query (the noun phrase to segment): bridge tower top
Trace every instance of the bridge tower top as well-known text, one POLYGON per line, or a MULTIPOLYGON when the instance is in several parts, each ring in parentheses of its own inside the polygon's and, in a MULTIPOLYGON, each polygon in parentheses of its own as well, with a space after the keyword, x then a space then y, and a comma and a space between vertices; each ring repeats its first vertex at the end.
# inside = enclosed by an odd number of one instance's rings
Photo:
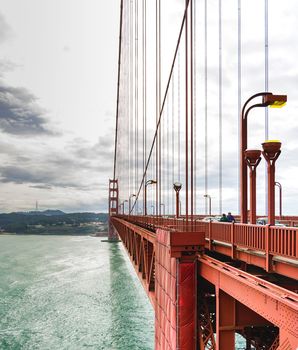
POLYGON ((119 198, 118 180, 116 179, 110 179, 109 182, 109 214, 110 216, 116 214, 118 214, 119 198))

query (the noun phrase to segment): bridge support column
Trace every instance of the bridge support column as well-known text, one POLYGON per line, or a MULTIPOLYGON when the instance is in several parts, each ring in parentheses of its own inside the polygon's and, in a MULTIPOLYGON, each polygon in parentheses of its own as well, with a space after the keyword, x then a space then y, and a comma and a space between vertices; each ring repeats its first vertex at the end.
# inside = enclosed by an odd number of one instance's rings
POLYGON ((118 213, 119 192, 118 187, 118 180, 113 179, 112 181, 110 178, 109 183, 109 213, 108 234, 108 241, 112 242, 116 242, 119 241, 118 235, 116 231, 110 221, 111 216, 113 215, 117 215, 118 213))
POLYGON ((235 350, 235 331, 236 321, 235 316, 236 312, 235 299, 224 292, 220 288, 216 287, 216 313, 217 317, 216 322, 216 350, 235 350))
POLYGON ((196 232, 176 232, 158 229, 156 237, 156 247, 155 294, 156 298, 155 311, 155 350, 197 350, 197 258, 196 260, 197 252, 203 246, 205 238, 204 233, 196 232))

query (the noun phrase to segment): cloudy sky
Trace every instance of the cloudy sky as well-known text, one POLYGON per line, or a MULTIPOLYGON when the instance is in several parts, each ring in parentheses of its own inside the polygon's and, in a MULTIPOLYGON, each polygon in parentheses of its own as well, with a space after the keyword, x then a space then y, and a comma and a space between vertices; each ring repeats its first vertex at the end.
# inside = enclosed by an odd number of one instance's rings
POLYGON ((112 173, 112 162, 114 131, 114 120, 116 93, 116 78, 119 22, 119 1, 75 0, 1 0, 0 15, 0 191, 0 212, 35 209, 35 202, 38 201, 40 209, 57 208, 68 211, 79 210, 85 211, 92 210, 97 211, 106 209, 107 187, 108 179, 112 173))
MULTIPOLYGON (((68 211, 106 211, 108 178, 112 176, 113 147, 119 24, 119 1, 83 0, 0 0, 0 204, 0 212, 34 209, 37 200, 41 209, 56 208, 68 211)), ((288 93, 289 104, 282 110, 270 112, 270 138, 282 139, 283 153, 278 163, 277 179, 284 185, 284 211, 293 214, 297 213, 298 186, 296 179, 298 174, 297 151, 298 124, 296 115, 298 96, 298 38, 297 33, 298 5, 296 0, 286 0, 282 9, 278 0, 270 0, 269 25, 270 58, 269 75, 269 88, 276 93, 288 93)), ((223 189, 225 208, 237 211, 237 44, 237 0, 224 0, 223 5, 223 62, 224 172, 223 189)), ((243 1, 243 101, 255 92, 264 90, 264 12, 263 1, 243 1)), ((172 1, 164 0, 164 9, 168 9, 168 19, 164 17, 162 30, 163 66, 167 67, 172 55, 183 8, 184 1, 178 0, 172 1)), ((217 97, 217 16, 209 19, 209 97, 217 97)), ((210 192, 216 200, 218 194, 217 152, 212 134, 210 134, 210 192)), ((263 114, 259 112, 251 120, 250 129, 256 131, 250 135, 250 147, 259 146, 264 134, 263 114)), ((198 38, 197 47, 198 52, 202 51, 203 29, 203 1, 197 1, 198 38)), ((203 91, 202 74, 204 55, 198 55, 197 63, 198 85, 198 94, 203 91)), ((215 129, 218 106, 209 107, 211 131, 213 117, 215 129)), ((260 208, 265 205, 262 179, 259 184, 259 195, 260 208)), ((217 13, 217 0, 209 0, 209 13, 217 13)), ((198 126, 203 115, 198 105, 198 126)), ((167 79, 168 70, 163 68, 163 82, 167 79)), ((148 26, 154 22, 149 10, 148 26)), ((198 184, 202 186, 202 180, 198 177, 198 184)), ((154 54, 147 59, 154 61, 154 54)))

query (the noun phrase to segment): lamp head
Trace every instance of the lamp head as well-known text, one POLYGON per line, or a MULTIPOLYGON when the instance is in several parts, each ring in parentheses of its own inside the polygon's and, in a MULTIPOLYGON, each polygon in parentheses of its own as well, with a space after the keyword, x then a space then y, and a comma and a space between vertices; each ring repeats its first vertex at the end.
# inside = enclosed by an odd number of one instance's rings
POLYGON ((280 108, 284 106, 286 104, 287 100, 287 95, 281 95, 267 94, 263 96, 263 104, 270 107, 275 108, 280 108))
POLYGON ((248 165, 251 166, 257 166, 259 164, 261 155, 261 150, 250 150, 246 149, 244 153, 245 159, 248 165))
POLYGON ((147 180, 146 185, 152 184, 156 184, 158 182, 155 180, 149 179, 151 180, 147 180))
POLYGON ((262 144, 264 152, 267 154, 270 159, 273 159, 280 150, 281 148, 281 142, 278 140, 268 140, 263 143, 262 144))
POLYGON ((183 185, 179 182, 175 182, 173 185, 174 190, 177 192, 179 192, 181 190, 182 186, 183 185))

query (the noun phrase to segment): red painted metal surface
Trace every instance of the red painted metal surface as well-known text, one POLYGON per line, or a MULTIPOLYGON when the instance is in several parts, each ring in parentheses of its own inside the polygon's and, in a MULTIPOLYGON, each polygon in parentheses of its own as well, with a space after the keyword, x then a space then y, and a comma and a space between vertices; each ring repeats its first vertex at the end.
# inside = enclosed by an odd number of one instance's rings
MULTIPOLYGON (((298 344, 298 295, 290 291, 263 280, 250 274, 208 257, 202 257, 198 259, 199 261, 199 275, 217 287, 217 294, 224 292, 225 296, 222 298, 231 306, 227 310, 224 306, 222 310, 218 310, 218 314, 224 318, 227 312, 230 315, 234 313, 233 317, 229 319, 230 327, 221 329, 220 327, 226 325, 227 321, 217 322, 217 334, 226 333, 224 332, 234 330, 238 327, 235 315, 235 309, 231 307, 232 302, 231 298, 239 302, 253 310, 259 315, 280 328, 280 343, 287 342, 289 345, 288 349, 296 349, 298 344)), ((217 348, 227 350, 235 348, 231 346, 231 334, 228 335, 224 334, 224 343, 220 346, 217 342, 217 348)), ((221 294, 216 297, 221 298, 221 294)))
POLYGON ((117 231, 126 249, 131 261, 142 284, 153 305, 155 304, 155 298, 154 294, 155 286, 155 234, 133 224, 118 218, 112 216, 111 222, 117 231))
POLYGON ((154 231, 159 227, 165 227, 188 231, 204 230, 206 237, 212 241, 218 240, 217 241, 231 244, 241 248, 241 247, 286 257, 297 260, 298 258, 298 228, 288 227, 281 227, 243 224, 225 223, 218 223, 214 222, 206 223, 197 221, 193 222, 187 222, 182 219, 168 218, 163 218, 136 216, 124 216, 122 217, 138 225, 143 226, 154 231), (266 244, 268 245, 268 249, 266 248, 266 244))
POLYGON ((155 349, 159 350, 166 349, 176 349, 177 343, 177 317, 176 312, 177 302, 177 263, 176 259, 170 257, 166 242, 162 242, 161 236, 156 249, 156 285, 155 296, 156 300, 155 315, 155 349))
MULTIPOLYGON (((206 246, 205 237, 211 241, 212 250, 217 251, 218 242, 225 246, 227 256, 232 254, 232 243, 236 246, 235 259, 241 252, 240 247, 249 247, 264 254, 259 258, 266 269, 266 243, 268 248, 268 254, 294 257, 297 252, 296 245, 297 229, 240 224, 202 223, 193 226, 194 231, 189 223, 178 222, 178 228, 184 227, 184 232, 175 229, 171 218, 158 219, 166 225, 163 229, 156 226, 156 218, 122 217, 113 216, 111 220, 123 242, 138 275, 155 309, 156 349, 162 350, 171 349, 194 349, 205 348, 214 349, 215 343, 213 332, 216 331, 216 349, 234 349, 235 332, 240 333, 259 349, 266 344, 252 334, 252 330, 264 331, 269 328, 280 330, 270 333, 270 347, 278 349, 296 349, 298 342, 298 295, 289 289, 298 289, 298 283, 291 285, 286 289, 215 259, 203 253, 202 248, 206 246), (211 315, 203 295, 208 295, 202 283, 196 281, 203 278, 214 286, 217 321, 214 327, 210 321, 211 315), (265 239, 268 233, 275 236, 273 240, 265 239), (197 256, 198 267, 194 261, 197 256), (142 227, 147 225, 150 229, 142 227)), ((297 266, 292 266, 292 275, 297 274, 297 266)), ((282 271, 281 265, 277 268, 282 271)))
MULTIPOLYGON (((140 3, 141 12, 136 1, 120 2, 120 23, 114 173, 109 190, 110 238, 115 238, 119 234, 134 267, 155 309, 156 349, 164 350, 183 349, 234 349, 236 331, 247 339, 246 349, 295 349, 297 345, 297 295, 293 290, 298 291, 297 273, 298 267, 298 217, 288 217, 280 215, 279 219, 290 227, 275 227, 275 163, 281 145, 277 142, 265 142, 263 154, 268 164, 268 220, 270 225, 262 226, 256 225, 256 166, 260 160, 260 151, 247 151, 247 121, 249 112, 254 108, 265 107, 276 102, 285 102, 287 97, 265 92, 257 93, 248 99, 243 107, 240 119, 240 204, 241 216, 236 218, 239 223, 200 222, 205 215, 195 215, 197 199, 196 148, 196 59, 195 36, 196 20, 195 1, 185 0, 182 20, 168 77, 163 77, 164 68, 162 64, 163 40, 161 33, 163 13, 160 0, 156 0, 155 5, 145 1, 140 3), (155 79, 147 79, 147 58, 151 57, 149 50, 150 46, 155 47, 155 79), (122 213, 124 214, 124 203, 129 201, 129 213, 138 213, 142 202, 144 216, 128 215, 118 215, 118 202, 120 196, 123 204, 122 213), (248 223, 247 166, 244 151, 251 170, 250 201, 250 226, 248 223), (174 194, 173 181, 183 181, 182 206, 176 191, 176 212, 174 194), (156 121, 147 120, 147 102, 156 108, 156 121), (150 31, 146 11, 148 4, 156 16, 150 31), (156 183, 151 199, 147 196, 146 185, 156 183), (147 216, 147 200, 151 205, 153 216, 147 216), (160 216, 162 205, 165 213, 173 215, 165 217, 160 216), (262 101, 252 105, 253 99, 261 97, 262 101), (162 81, 167 81, 162 97, 162 81), (147 143, 147 134, 154 137, 147 143), (122 190, 119 194, 117 177, 122 190), (254 273, 261 275, 263 279, 255 277, 254 273), (143 152, 142 167, 139 159, 143 152), (275 284, 269 283, 264 279, 273 280, 275 284), (181 118, 180 107, 185 111, 181 118), (141 127, 143 140, 139 138, 141 127), (172 148, 168 143, 172 136, 172 148), (142 98, 137 94, 142 89, 142 98), (131 207, 131 198, 136 198, 131 207), (178 112, 174 108, 177 100, 178 112), (173 120, 169 124, 170 113, 173 120), (176 178, 168 176, 172 172, 176 178), (142 126, 139 118, 143 118, 142 126)), ((212 198, 208 194, 208 55, 205 51, 205 197, 212 198)), ((219 122, 220 135, 219 140, 219 208, 222 206, 222 195, 221 44, 220 39, 219 60, 219 122)), ((219 1, 219 33, 221 39, 222 28, 221 1, 219 1)), ((205 46, 207 44, 207 4, 205 0, 205 46)), ((241 7, 239 7, 238 30, 240 34, 241 7)))
POLYGON ((118 180, 109 180, 109 217, 108 236, 109 240, 117 240, 118 238, 117 234, 115 231, 113 226, 110 221, 112 216, 118 214, 119 198, 118 180))

